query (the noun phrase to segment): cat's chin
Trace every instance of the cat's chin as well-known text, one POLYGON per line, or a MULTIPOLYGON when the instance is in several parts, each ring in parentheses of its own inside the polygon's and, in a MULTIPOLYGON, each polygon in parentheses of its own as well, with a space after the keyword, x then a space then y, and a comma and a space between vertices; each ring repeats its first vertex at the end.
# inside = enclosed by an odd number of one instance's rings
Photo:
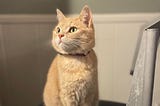
POLYGON ((91 51, 94 46, 94 45, 91 46, 87 48, 83 48, 83 50, 80 48, 79 48, 72 46, 72 49, 71 46, 66 45, 62 42, 61 41, 58 45, 58 43, 54 43, 53 46, 56 51, 60 54, 70 55, 74 54, 72 55, 81 54, 86 55, 87 54, 91 51))
POLYGON ((55 47, 54 45, 54 48, 58 53, 63 54, 87 54, 89 50, 90 51, 92 49, 82 50, 79 48, 74 48, 68 47, 62 43, 60 44, 55 47))

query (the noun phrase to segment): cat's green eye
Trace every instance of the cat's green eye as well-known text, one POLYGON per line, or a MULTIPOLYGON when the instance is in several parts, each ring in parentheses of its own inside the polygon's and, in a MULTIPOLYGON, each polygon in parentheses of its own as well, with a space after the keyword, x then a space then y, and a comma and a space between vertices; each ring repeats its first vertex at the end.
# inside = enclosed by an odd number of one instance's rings
POLYGON ((70 33, 76 32, 77 30, 77 28, 75 27, 71 27, 69 30, 70 33))
POLYGON ((59 27, 57 27, 57 33, 59 33, 61 31, 59 27))

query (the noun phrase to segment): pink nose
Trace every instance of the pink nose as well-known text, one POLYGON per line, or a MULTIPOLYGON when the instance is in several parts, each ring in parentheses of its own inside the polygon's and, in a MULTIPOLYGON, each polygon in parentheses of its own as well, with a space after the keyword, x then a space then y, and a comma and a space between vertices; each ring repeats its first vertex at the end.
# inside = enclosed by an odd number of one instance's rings
POLYGON ((57 36, 61 39, 63 36, 64 38, 64 34, 60 34, 57 36))

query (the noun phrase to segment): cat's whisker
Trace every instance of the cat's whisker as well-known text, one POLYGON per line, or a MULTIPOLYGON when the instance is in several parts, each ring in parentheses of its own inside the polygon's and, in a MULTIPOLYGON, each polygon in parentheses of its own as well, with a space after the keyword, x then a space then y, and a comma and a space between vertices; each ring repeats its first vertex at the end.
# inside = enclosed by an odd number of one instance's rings
POLYGON ((79 38, 75 38, 72 40, 79 42, 79 41, 84 44, 84 43, 88 43, 88 40, 86 39, 79 38))
POLYGON ((79 39, 76 38, 72 39, 74 38, 66 40, 65 44, 71 47, 72 48, 83 50, 85 49, 81 47, 83 46, 81 45, 87 45, 88 43, 88 41, 83 39, 77 38, 79 39))

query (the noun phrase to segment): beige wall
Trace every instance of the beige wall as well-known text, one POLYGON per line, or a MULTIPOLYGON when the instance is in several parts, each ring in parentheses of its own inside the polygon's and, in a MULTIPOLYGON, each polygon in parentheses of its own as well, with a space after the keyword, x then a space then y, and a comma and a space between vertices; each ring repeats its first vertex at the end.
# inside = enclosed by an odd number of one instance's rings
MULTIPOLYGON (((43 89, 48 69, 51 62, 56 53, 51 46, 50 42, 51 38, 52 29, 56 22, 56 17, 48 15, 26 15, 20 16, 14 15, 4 16, 0 15, 0 67, 1 83, 0 83, 2 98, 4 106, 36 106, 42 102, 42 97, 43 89)), ((96 33, 96 45, 95 50, 97 54, 98 58, 99 70, 99 81, 100 99, 113 101, 122 102, 126 103, 128 98, 130 89, 131 81, 131 76, 128 74, 131 68, 138 37, 140 34, 142 27, 143 26, 150 21, 160 15, 160 14, 122 14, 118 15, 114 14, 107 15, 95 15, 94 18, 96 33)))

